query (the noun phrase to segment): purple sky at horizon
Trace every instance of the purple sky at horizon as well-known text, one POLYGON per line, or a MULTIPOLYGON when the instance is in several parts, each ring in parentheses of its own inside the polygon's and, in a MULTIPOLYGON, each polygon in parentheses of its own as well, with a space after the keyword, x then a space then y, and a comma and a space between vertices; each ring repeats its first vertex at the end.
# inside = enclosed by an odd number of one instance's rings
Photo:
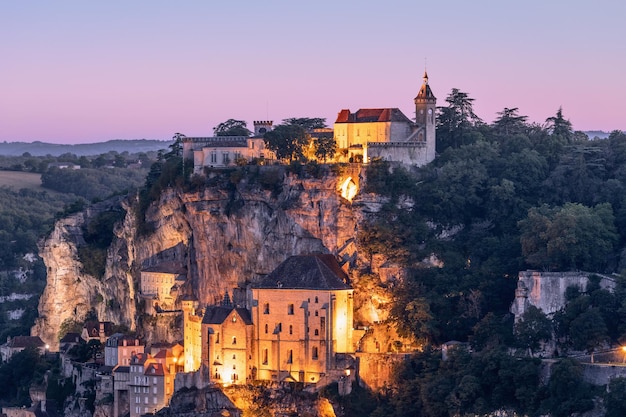
POLYGON ((273 120, 276 124, 289 117, 325 117, 330 127, 342 108, 397 107, 413 118, 413 100, 421 84, 426 58, 431 87, 441 107, 452 88, 458 88, 475 98, 474 111, 489 124, 504 107, 515 107, 532 122, 542 123, 562 106, 564 115, 576 130, 603 130, 626 129, 623 107, 618 103, 626 94, 623 20, 626 13, 626 1, 600 0, 595 2, 530 0, 519 2, 451 0, 447 2, 401 1, 338 1, 296 2, 284 0, 215 2, 203 0, 176 2, 161 0, 88 2, 75 0, 48 1, 37 0, 0 3, 0 141, 40 141, 56 143, 88 143, 116 139, 170 139, 176 131, 191 136, 210 136, 215 125, 230 118, 245 120, 251 128, 253 120, 273 120))

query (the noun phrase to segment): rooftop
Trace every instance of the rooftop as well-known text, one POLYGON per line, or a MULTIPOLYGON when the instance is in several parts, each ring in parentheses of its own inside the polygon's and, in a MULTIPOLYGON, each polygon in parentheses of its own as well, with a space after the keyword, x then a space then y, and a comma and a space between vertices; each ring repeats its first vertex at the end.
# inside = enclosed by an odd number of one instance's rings
POLYGON ((262 279, 257 284, 253 284, 253 288, 261 288, 270 289, 274 288, 293 289, 345 290, 351 288, 347 283, 349 278, 342 269, 333 255, 329 254, 316 254, 312 255, 304 255, 292 256, 279 265, 276 269, 262 279))

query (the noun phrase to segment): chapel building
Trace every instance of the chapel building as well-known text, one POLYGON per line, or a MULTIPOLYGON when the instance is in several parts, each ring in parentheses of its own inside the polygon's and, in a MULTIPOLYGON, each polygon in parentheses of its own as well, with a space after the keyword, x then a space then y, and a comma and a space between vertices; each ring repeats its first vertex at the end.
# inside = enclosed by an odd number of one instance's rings
POLYGON ((218 306, 210 306, 200 311, 189 301, 185 310, 185 372, 196 371, 202 364, 209 369, 211 380, 222 384, 242 384, 252 380, 316 384, 323 378, 344 372, 345 354, 354 353, 355 349, 353 323, 353 290, 348 284, 348 278, 332 254, 291 256, 273 271, 249 288, 246 308, 237 307, 224 302, 218 306))

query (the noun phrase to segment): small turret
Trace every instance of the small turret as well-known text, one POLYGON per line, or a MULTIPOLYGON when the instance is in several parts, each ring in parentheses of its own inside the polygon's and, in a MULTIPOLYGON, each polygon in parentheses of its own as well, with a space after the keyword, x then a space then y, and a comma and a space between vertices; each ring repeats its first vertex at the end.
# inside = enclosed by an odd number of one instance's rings
POLYGON ((274 121, 255 121, 253 122, 254 128, 254 136, 262 136, 267 132, 272 130, 273 122, 274 121))

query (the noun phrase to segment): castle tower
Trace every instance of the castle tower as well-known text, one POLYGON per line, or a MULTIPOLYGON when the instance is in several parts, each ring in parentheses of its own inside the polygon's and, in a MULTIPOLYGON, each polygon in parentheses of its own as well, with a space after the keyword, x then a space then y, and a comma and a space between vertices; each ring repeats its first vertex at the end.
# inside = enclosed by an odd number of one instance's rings
POLYGON ((272 130, 273 122, 274 121, 255 121, 253 122, 254 128, 254 136, 258 137, 263 135, 267 132, 272 130))
POLYGON ((425 70, 423 78, 423 83, 417 95, 414 100, 416 108, 416 122, 419 127, 424 129, 424 136, 423 140, 427 143, 427 160, 432 161, 435 157, 436 134, 435 123, 436 97, 434 95, 430 87, 427 73, 425 70))

